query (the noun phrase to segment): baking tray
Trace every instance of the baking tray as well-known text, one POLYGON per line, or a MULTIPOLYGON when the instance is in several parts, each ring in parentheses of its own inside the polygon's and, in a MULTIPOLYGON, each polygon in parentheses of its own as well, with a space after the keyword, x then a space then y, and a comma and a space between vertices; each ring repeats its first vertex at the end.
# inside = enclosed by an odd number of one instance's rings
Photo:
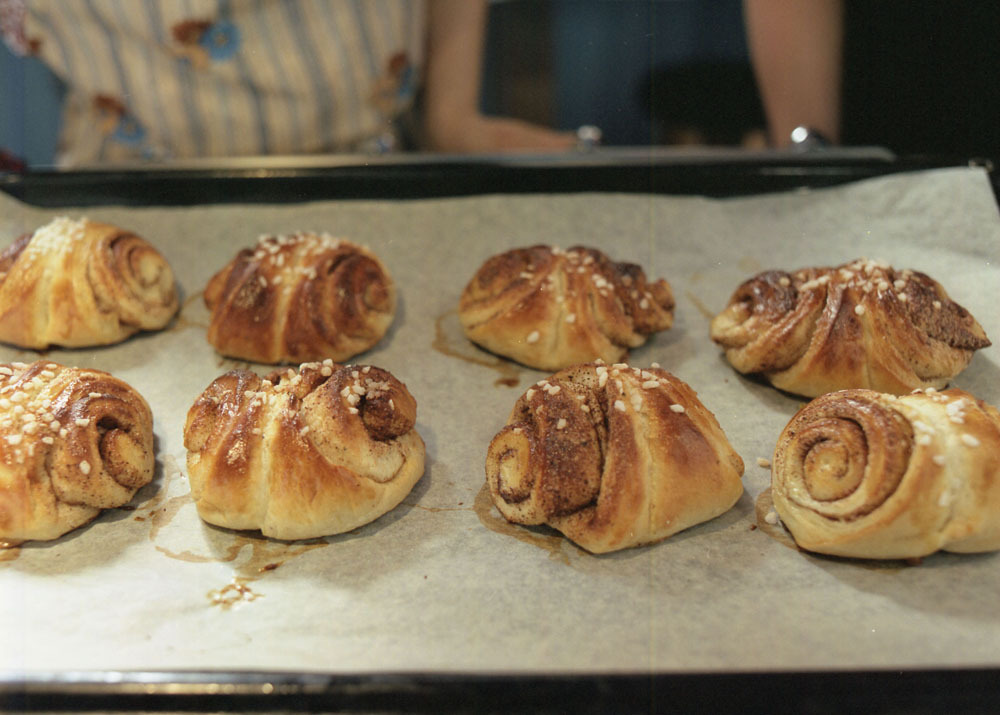
POLYGON ((30 204, 49 207, 104 205, 191 205, 211 203, 257 203, 298 202, 322 199, 407 199, 499 193, 510 194, 593 192, 616 192, 727 197, 810 187, 816 188, 896 173, 966 165, 986 167, 995 182, 991 158, 898 156, 878 147, 838 148, 798 151, 674 150, 657 148, 611 148, 557 156, 547 155, 447 156, 443 155, 271 157, 181 161, 144 168, 108 166, 70 171, 38 170, 0 175, 0 189, 30 204))
MULTIPOLYGON (((754 664, 768 643, 746 642, 747 666, 680 672, 654 668, 615 672, 582 669, 500 673, 477 670, 318 672, 247 669, 91 670, 9 673, 0 681, 0 706, 17 710, 157 710, 504 711, 512 709, 644 712, 695 708, 712 712, 797 711, 830 712, 859 706, 870 712, 989 712, 1000 708, 1000 671, 993 662, 957 667, 886 667, 762 670, 754 664)), ((425 199, 480 195, 602 193, 735 196, 832 186, 905 172, 965 165, 966 161, 901 160, 880 155, 734 157, 730 156, 658 157, 639 152, 633 155, 605 154, 559 160, 541 157, 441 161, 436 159, 319 166, 222 167, 189 166, 142 172, 111 170, 71 174, 29 174, 3 177, 3 190, 30 204, 42 207, 167 206, 242 203, 425 199)), ((743 452, 748 471, 752 471, 755 454, 743 452)))

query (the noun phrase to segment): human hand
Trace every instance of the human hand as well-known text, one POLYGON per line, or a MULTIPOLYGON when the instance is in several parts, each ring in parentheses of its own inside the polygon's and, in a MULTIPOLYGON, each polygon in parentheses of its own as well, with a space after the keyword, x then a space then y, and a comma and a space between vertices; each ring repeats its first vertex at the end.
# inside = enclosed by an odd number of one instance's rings
POLYGON ((503 117, 494 117, 479 114, 467 117, 452 116, 434 121, 429 118, 425 129, 428 149, 449 153, 555 152, 569 151, 577 145, 578 139, 576 132, 558 131, 518 119, 503 117))

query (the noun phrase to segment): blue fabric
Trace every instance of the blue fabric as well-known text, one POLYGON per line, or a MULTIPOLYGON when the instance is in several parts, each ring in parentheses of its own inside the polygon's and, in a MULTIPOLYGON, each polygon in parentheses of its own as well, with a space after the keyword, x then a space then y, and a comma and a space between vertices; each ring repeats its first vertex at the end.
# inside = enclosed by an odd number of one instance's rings
POLYGON ((29 166, 41 167, 54 165, 59 130, 63 92, 62 84, 44 64, 32 58, 20 58, 12 54, 4 44, 0 42, 0 146, 27 162, 29 166), (32 107, 32 113, 28 117, 27 107, 32 107))

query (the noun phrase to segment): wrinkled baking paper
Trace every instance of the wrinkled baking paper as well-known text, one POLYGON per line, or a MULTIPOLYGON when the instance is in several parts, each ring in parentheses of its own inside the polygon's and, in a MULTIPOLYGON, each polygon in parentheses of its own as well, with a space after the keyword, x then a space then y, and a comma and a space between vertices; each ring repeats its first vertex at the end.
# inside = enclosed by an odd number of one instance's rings
MULTIPOLYGON (((934 555, 919 564, 857 562, 805 555, 755 525, 754 502, 770 481, 758 458, 770 458, 778 433, 803 401, 736 374, 707 336, 709 320, 741 281, 763 269, 831 265, 864 256, 928 272, 976 316, 994 342, 1000 340, 1000 221, 985 173, 962 168, 887 177, 835 188, 731 199, 611 194, 490 196, 408 201, 328 201, 308 204, 40 210, 0 195, 0 242, 4 245, 57 215, 82 216, 131 228, 164 251, 183 289, 184 310, 169 329, 105 348, 46 352, 47 360, 108 370, 136 387, 152 405, 158 449, 156 478, 131 503, 52 543, 34 543, 0 553, 0 669, 7 673, 91 670, 255 669, 335 672, 578 672, 811 669, 1000 665, 1000 555, 934 555), (461 290, 482 262, 495 252, 535 243, 591 245, 671 282, 677 301, 676 326, 631 353, 632 365, 660 363, 695 388, 746 462, 745 493, 731 512, 657 544, 598 557, 584 553, 551 529, 507 526, 483 495, 485 449, 521 393, 546 374, 499 360, 463 340, 455 312, 461 290), (399 313, 387 337, 355 362, 385 367, 406 383, 418 402, 418 428, 428 447, 427 472, 403 504, 382 518, 349 534, 288 544, 204 525, 189 498, 181 431, 189 405, 216 376, 241 364, 218 356, 203 338, 208 316, 199 293, 211 275, 261 234, 322 230, 366 244, 382 257, 400 287, 399 313)), ((1000 347, 980 351, 954 384, 1000 405, 1000 347)), ((0 361, 32 361, 38 354, 0 345, 0 361)))

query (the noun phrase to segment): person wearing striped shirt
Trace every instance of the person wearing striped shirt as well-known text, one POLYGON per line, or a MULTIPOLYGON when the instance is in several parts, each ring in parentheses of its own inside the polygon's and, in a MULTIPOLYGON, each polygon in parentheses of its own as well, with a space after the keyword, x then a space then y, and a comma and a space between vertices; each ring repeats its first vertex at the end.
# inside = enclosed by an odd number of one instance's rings
POLYGON ((0 0, 0 29, 10 49, 42 59, 66 85, 58 158, 60 166, 73 166, 200 157, 387 151, 399 148, 401 121, 412 109, 419 88, 423 90, 421 125, 424 148, 448 152, 487 152, 509 150, 562 150, 574 146, 575 135, 508 118, 484 116, 479 109, 480 76, 487 9, 485 0, 0 0))

